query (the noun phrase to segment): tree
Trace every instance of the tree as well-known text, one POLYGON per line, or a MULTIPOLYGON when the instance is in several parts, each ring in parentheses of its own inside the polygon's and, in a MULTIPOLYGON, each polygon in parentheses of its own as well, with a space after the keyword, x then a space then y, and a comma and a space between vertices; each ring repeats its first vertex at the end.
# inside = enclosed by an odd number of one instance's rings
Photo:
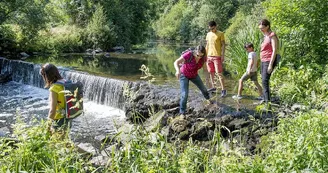
POLYGON ((284 40, 285 56, 291 62, 297 66, 310 63, 327 64, 328 60, 328 29, 328 9, 327 11, 328 4, 328 0, 300 0, 296 1, 292 0, 269 0, 264 4, 266 8, 266 14, 271 21, 274 28, 276 28, 280 38, 284 40))

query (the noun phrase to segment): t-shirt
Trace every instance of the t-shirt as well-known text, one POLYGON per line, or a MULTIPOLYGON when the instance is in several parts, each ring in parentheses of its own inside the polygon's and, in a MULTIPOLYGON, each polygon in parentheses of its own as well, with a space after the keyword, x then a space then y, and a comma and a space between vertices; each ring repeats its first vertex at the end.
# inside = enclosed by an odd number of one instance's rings
POLYGON ((261 53, 260 51, 261 60, 262 62, 266 62, 271 60, 271 58, 273 51, 271 42, 271 38, 276 35, 274 32, 272 32, 267 36, 265 36, 263 41, 261 45, 261 53))
POLYGON ((254 52, 249 52, 248 57, 248 61, 247 70, 250 69, 251 63, 252 58, 253 60, 253 66, 251 67, 251 71, 249 72, 255 72, 257 71, 257 67, 258 59, 256 53, 257 52, 252 51, 254 52))
POLYGON ((198 75, 198 71, 203 65, 205 61, 205 58, 201 58, 196 64, 196 60, 195 58, 192 54, 192 51, 188 51, 182 55, 185 61, 185 63, 181 66, 180 70, 182 74, 186 77, 190 79, 190 78, 194 78, 198 75), (192 58, 192 60, 191 61, 188 59, 192 58), (189 61, 191 62, 188 62, 189 61))
POLYGON ((207 51, 207 56, 221 56, 222 51, 221 49, 221 45, 222 47, 221 41, 225 41, 224 34, 223 32, 217 31, 215 33, 213 32, 208 32, 206 37, 207 45, 206 49, 207 51))
POLYGON ((53 91, 53 92, 57 93, 58 97, 57 99, 57 103, 58 103, 56 107, 56 114, 54 118, 56 120, 63 118, 64 118, 64 116, 62 112, 63 112, 64 109, 65 111, 65 100, 64 93, 59 93, 59 92, 64 90, 64 89, 63 85, 57 84, 52 84, 50 88, 49 87, 49 91, 53 91))

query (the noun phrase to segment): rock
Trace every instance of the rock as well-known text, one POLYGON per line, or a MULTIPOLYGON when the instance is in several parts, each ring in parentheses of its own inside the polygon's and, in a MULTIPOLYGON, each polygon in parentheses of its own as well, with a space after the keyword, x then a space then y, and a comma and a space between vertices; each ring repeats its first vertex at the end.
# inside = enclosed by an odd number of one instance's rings
POLYGON ((113 153, 111 152, 115 152, 118 148, 118 144, 113 144, 115 145, 112 145, 101 151, 101 155, 104 156, 109 156, 113 153))
POLYGON ((78 151, 78 152, 83 153, 87 153, 91 155, 95 155, 96 153, 96 149, 89 143, 81 143, 77 145, 78 151))
POLYGON ((0 120, 0 127, 2 127, 6 126, 6 120, 0 120))
POLYGON ((95 166, 109 166, 107 165, 111 162, 109 161, 112 159, 107 156, 96 156, 98 157, 93 157, 90 161, 90 163, 94 165, 95 166))
POLYGON ((156 130, 156 129, 161 122, 166 112, 165 111, 161 111, 157 113, 150 117, 145 121, 144 126, 147 131, 151 131, 156 130))
POLYGON ((116 46, 111 49, 111 50, 115 52, 124 52, 125 48, 122 46, 116 46))
POLYGON ((24 59, 23 60, 30 56, 31 55, 26 54, 28 53, 22 52, 19 54, 23 57, 20 59, 24 59))
POLYGON ((237 118, 233 120, 228 124, 228 127, 230 130, 239 129, 248 125, 252 123, 251 122, 242 118, 237 118))
POLYGON ((99 48, 98 48, 94 50, 95 53, 99 53, 103 52, 103 50, 99 48))
POLYGON ((106 57, 110 57, 110 53, 108 52, 107 52, 103 55, 106 57))
POLYGON ((107 135, 102 134, 102 135, 95 136, 94 139, 100 143, 103 144, 104 143, 108 143, 113 142, 113 136, 111 134, 107 134, 107 135))
POLYGON ((306 110, 307 107, 303 105, 295 103, 294 105, 293 103, 293 107, 292 105, 291 109, 293 112, 297 111, 306 110))
POLYGON ((189 130, 186 130, 182 131, 180 134, 179 132, 178 138, 183 140, 187 140, 189 138, 189 134, 190 134, 189 130))
POLYGON ((176 117, 171 121, 170 126, 170 127, 174 132, 179 133, 183 131, 187 128, 188 124, 189 124, 187 120, 183 119, 183 117, 179 116, 177 117, 176 117))
POLYGON ((208 140, 209 138, 208 139, 208 134, 209 130, 213 127, 213 124, 212 123, 207 121, 208 120, 203 120, 205 121, 197 122, 195 123, 191 129, 192 129, 192 134, 190 136, 195 140, 208 140))

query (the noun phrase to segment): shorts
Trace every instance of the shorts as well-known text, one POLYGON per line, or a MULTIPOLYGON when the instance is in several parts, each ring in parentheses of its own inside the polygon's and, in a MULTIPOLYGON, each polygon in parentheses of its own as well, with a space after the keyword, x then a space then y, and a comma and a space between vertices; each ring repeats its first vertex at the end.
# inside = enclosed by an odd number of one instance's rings
POLYGON ((218 68, 218 73, 222 73, 223 71, 221 57, 217 56, 211 56, 207 58, 207 66, 208 72, 213 73, 211 72, 216 72, 215 69, 215 64, 218 68))
POLYGON ((251 81, 257 81, 257 72, 250 72, 250 74, 246 74, 248 73, 246 71, 241 78, 242 81, 245 81, 249 79, 250 77, 251 81))

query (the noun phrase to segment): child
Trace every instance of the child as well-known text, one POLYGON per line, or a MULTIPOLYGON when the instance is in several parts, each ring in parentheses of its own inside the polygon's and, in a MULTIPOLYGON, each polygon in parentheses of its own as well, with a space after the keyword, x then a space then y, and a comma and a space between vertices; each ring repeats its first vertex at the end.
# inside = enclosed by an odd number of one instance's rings
POLYGON ((257 88, 260 96, 258 99, 262 99, 262 88, 258 82, 257 79, 257 69, 258 59, 256 55, 256 52, 254 52, 254 48, 252 43, 248 43, 244 45, 244 47, 248 53, 248 63, 246 71, 240 79, 239 82, 238 95, 233 96, 232 98, 236 99, 240 99, 242 98, 243 82, 249 79, 250 77, 251 81, 253 81, 257 88))
POLYGON ((198 70, 203 67, 203 66, 206 61, 205 51, 206 51, 204 46, 197 46, 195 51, 187 51, 174 62, 174 66, 176 70, 176 76, 180 81, 181 96, 180 97, 180 114, 184 115, 186 112, 186 108, 189 90, 189 81, 193 82, 200 90, 207 101, 207 103, 210 103, 209 99, 210 99, 209 93, 208 92, 206 88, 198 74, 198 70), (181 68, 179 68, 179 64, 182 64, 181 68))
POLYGON ((64 93, 59 92, 64 90, 63 85, 57 84, 55 83, 58 82, 65 82, 65 79, 62 78, 56 66, 52 64, 47 63, 41 67, 40 73, 42 76, 45 83, 45 88, 49 88, 50 93, 49 96, 49 107, 50 107, 48 115, 48 119, 52 126, 51 128, 49 124, 49 129, 51 133, 60 129, 66 130, 68 126, 69 122, 65 117, 65 116, 62 110, 65 110, 65 102, 64 93))
POLYGON ((217 26, 215 21, 210 21, 208 25, 210 32, 207 33, 206 38, 206 50, 208 58, 207 59, 207 67, 209 74, 210 72, 211 85, 211 89, 208 90, 211 91, 215 91, 217 86, 214 85, 216 85, 215 76, 218 76, 220 84, 221 84, 221 97, 225 97, 227 94, 224 83, 223 70, 223 66, 225 50, 225 40, 224 33, 220 31, 217 30, 217 26))

